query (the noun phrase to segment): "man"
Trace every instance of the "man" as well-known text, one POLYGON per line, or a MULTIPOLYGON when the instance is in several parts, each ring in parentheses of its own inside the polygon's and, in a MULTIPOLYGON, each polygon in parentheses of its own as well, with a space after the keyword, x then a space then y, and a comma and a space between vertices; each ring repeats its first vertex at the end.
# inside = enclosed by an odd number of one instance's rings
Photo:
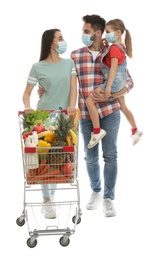
MULTIPOLYGON (((86 206, 87 210, 95 210, 103 199, 103 205, 104 215, 107 217, 111 217, 117 214, 112 202, 115 198, 115 188, 118 170, 117 167, 117 139, 120 122, 120 105, 117 99, 119 97, 130 91, 133 86, 133 82, 127 70, 128 79, 125 87, 121 91, 114 94, 108 99, 104 96, 104 91, 100 92, 97 90, 97 86, 105 82, 101 69, 100 63, 102 55, 106 48, 106 42, 102 38, 105 28, 106 21, 98 15, 87 15, 82 18, 84 23, 82 30, 83 31, 82 40, 86 47, 81 48, 72 52, 70 57, 74 60, 77 72, 79 87, 78 105, 81 111, 80 126, 81 132, 83 136, 85 156, 85 161, 92 191, 90 199, 86 206), (100 117, 100 125, 107 133, 105 137, 101 140, 104 164, 104 181, 103 194, 102 191, 100 174, 99 153, 99 144, 90 149, 87 146, 90 140, 93 127, 85 102, 86 99, 90 94, 97 103, 97 106, 100 117), (91 95, 91 93, 94 89, 95 91, 91 95)), ((38 92, 40 97, 42 95, 41 90, 38 92)))
POLYGON ((99 204, 103 199, 103 205, 104 215, 107 217, 111 217, 116 215, 116 211, 112 202, 115 197, 115 188, 118 170, 117 159, 117 139, 120 122, 120 106, 117 98, 129 91, 134 86, 131 78, 127 71, 128 76, 127 85, 123 90, 112 95, 109 99, 105 98, 104 91, 100 92, 97 90, 97 86, 103 83, 104 79, 101 70, 100 62, 106 47, 102 37, 105 27, 106 21, 98 15, 87 15, 82 18, 84 23, 82 30, 83 31, 82 40, 86 47, 75 50, 71 53, 71 57, 74 61, 78 75, 79 91, 78 103, 81 112, 80 125, 81 132, 83 136, 85 156, 85 161, 92 191, 91 197, 85 208, 89 210, 97 209, 99 204), (87 146, 91 138, 91 134, 93 130, 92 122, 89 115, 85 102, 86 99, 94 89, 93 99, 97 102, 97 106, 100 117, 100 123, 101 129, 104 129, 107 133, 101 141, 104 164, 104 182, 103 195, 102 193, 99 158, 99 144, 90 149, 87 146))

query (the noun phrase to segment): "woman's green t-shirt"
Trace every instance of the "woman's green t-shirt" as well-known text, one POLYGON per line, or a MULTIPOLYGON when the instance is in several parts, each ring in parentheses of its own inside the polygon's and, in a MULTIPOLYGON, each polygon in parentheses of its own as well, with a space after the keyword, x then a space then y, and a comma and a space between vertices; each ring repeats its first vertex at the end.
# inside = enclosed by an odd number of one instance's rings
POLYGON ((37 104, 37 109, 42 110, 55 110, 61 107, 62 109, 66 109, 69 105, 70 86, 70 82, 71 76, 76 75, 77 75, 74 62, 72 59, 63 59, 61 58, 59 62, 55 63, 50 63, 43 61, 38 62, 32 65, 27 81, 27 84, 34 86, 38 85, 39 86, 45 89, 46 92, 43 95, 39 100, 37 104))

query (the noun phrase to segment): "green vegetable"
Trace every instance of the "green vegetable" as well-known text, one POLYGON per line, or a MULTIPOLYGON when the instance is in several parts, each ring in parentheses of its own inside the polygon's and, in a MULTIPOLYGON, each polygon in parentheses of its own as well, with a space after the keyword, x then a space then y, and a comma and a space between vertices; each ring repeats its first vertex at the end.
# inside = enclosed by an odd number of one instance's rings
POLYGON ((24 131, 26 128, 28 131, 32 131, 33 126, 39 123, 44 124, 45 121, 49 118, 50 114, 50 112, 46 111, 37 110, 33 111, 28 114, 23 114, 22 117, 22 123, 24 131))

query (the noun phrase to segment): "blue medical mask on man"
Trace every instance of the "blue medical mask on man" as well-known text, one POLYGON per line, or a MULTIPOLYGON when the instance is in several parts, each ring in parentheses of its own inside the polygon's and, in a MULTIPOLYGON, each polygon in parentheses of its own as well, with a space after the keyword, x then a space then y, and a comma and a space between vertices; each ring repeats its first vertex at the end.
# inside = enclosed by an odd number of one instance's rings
POLYGON ((95 33, 92 35, 86 34, 82 34, 82 40, 83 44, 84 44, 89 47, 89 45, 90 47, 95 40, 96 38, 95 36, 94 39, 93 40, 90 38, 93 38, 92 36, 96 35, 95 34, 95 33))
POLYGON ((110 43, 111 43, 115 42, 118 37, 119 36, 115 36, 114 33, 115 32, 109 32, 111 33, 106 33, 105 35, 105 39, 110 43))
POLYGON ((67 43, 64 41, 60 41, 56 44, 58 44, 58 48, 54 49, 60 54, 63 54, 67 49, 67 43))

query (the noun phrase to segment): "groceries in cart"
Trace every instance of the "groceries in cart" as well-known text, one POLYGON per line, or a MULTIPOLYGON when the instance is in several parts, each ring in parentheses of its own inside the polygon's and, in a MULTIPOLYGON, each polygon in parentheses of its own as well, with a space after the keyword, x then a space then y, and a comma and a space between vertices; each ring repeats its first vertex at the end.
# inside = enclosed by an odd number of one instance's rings
POLYGON ((21 127, 22 141, 24 160, 24 165, 26 182, 31 185, 34 184, 63 183, 70 183, 74 181, 75 167, 74 151, 78 148, 78 133, 79 113, 79 109, 76 109, 76 113, 73 115, 67 115, 66 111, 59 110, 55 111, 45 111, 35 110, 28 114, 22 113, 21 116, 21 127))

